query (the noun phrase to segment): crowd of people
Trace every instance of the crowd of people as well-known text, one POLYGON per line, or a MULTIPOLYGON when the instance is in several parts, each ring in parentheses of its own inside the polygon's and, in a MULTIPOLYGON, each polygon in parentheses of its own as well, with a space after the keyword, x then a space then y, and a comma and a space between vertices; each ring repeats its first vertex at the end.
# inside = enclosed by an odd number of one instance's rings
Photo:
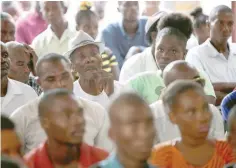
POLYGON ((68 9, 67 4, 63 1, 36 1, 32 3, 21 3, 23 10, 28 10, 21 17, 11 8, 10 3, 4 2, 4 10, 1 14, 1 165, 5 168, 101 168, 233 168, 236 164, 236 45, 228 40, 232 35, 235 20, 233 10, 223 4, 213 8, 209 16, 205 15, 200 7, 193 10, 189 15, 176 12, 157 11, 151 16, 140 16, 140 7, 138 1, 119 1, 117 10, 122 14, 120 18, 101 29, 100 21, 104 16, 104 2, 81 2, 74 20, 76 24, 72 29, 65 15, 68 9))

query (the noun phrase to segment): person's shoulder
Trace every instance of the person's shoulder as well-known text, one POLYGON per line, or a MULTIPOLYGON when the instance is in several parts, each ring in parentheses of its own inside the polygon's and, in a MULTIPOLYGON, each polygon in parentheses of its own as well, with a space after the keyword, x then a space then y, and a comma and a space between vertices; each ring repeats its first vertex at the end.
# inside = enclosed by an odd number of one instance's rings
POLYGON ((32 92, 36 94, 33 88, 28 85, 18 81, 11 79, 8 80, 14 85, 18 86, 21 90, 23 93, 24 94, 32 93, 32 92))
POLYGON ((37 116, 38 114, 36 113, 37 111, 39 101, 39 97, 36 98, 32 100, 31 100, 25 104, 19 107, 11 114, 10 118, 20 118, 26 116, 24 117, 28 117, 37 116))
MULTIPOLYGON (((23 156, 24 160, 28 167, 33 168, 35 168, 36 163, 39 158, 39 156, 40 158, 45 149, 45 142, 41 144, 36 148, 32 149, 32 150, 23 156)), ((41 157, 40 159, 42 159, 41 157)))
POLYGON ((137 74, 133 77, 129 80, 131 81, 140 80, 152 80, 154 79, 161 78, 161 73, 158 71, 145 71, 147 72, 142 72, 137 74))
POLYGON ((47 29, 38 34, 33 40, 32 43, 35 47, 38 47, 34 45, 37 45, 38 43, 42 43, 48 35, 48 30, 49 32, 48 27, 47 29))
POLYGON ((231 146, 227 141, 221 140, 216 140, 215 143, 216 150, 217 154, 221 156, 225 161, 230 161, 225 163, 229 163, 234 160, 235 161, 236 161, 236 157, 234 156, 232 147, 231 146))
POLYGON ((105 115, 106 111, 104 107, 102 107, 99 103, 86 99, 79 97, 77 97, 78 102, 81 104, 84 109, 88 111, 87 113, 90 113, 99 114, 99 116, 101 116, 105 115))
POLYGON ((140 23, 145 25, 148 19, 148 17, 146 16, 141 16, 139 19, 140 23))
POLYGON ((120 21, 114 21, 109 24, 107 25, 106 26, 102 31, 103 35, 105 33, 112 33, 118 29, 120 29, 119 22, 120 21))
POLYGON ((86 151, 89 152, 89 153, 93 159, 94 161, 94 163, 96 163, 105 159, 109 156, 109 153, 106 151, 97 147, 88 145, 89 144, 83 143, 81 147, 81 149, 86 151))

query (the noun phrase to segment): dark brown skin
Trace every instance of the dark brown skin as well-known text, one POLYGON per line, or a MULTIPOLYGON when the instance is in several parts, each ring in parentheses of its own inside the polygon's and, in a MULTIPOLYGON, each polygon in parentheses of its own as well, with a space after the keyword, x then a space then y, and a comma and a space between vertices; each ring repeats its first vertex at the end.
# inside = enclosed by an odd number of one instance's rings
POLYGON ((116 143, 117 147, 117 156, 123 167, 130 168, 143 168, 149 157, 154 141, 156 131, 154 126, 153 117, 150 109, 148 105, 141 99, 136 95, 131 94, 129 95, 127 94, 119 97, 110 107, 110 113, 111 126, 109 132, 110 138, 116 143))
MULTIPOLYGON (((227 41, 228 39, 232 34, 233 27, 234 23, 234 20, 233 13, 229 12, 230 13, 226 13, 220 12, 222 13, 218 13, 215 20, 210 23, 211 30, 210 33, 210 38, 212 45, 216 48, 218 52, 223 53, 223 54, 227 59, 229 55, 229 50, 227 41)), ((216 93, 217 99, 216 105, 219 105, 221 102, 224 96, 225 96, 229 93, 236 87, 236 83, 230 83, 223 82, 219 83, 213 83, 214 88, 216 93)))
POLYGON ((126 32, 130 37, 134 37, 138 28, 138 20, 139 6, 138 1, 119 1, 119 5, 118 9, 121 14, 122 14, 123 18, 123 23, 124 29, 126 32))
MULTIPOLYGON (((77 31, 82 30, 88 34, 92 37, 94 38, 92 39, 96 39, 98 32, 98 18, 96 17, 87 17, 87 19, 84 18, 84 19, 78 22, 81 24, 76 26, 77 31)), ((119 78, 120 69, 119 69, 118 65, 111 67, 112 71, 113 78, 114 80, 118 80, 119 78)), ((105 52, 109 55, 111 54, 111 50, 107 48, 106 47, 104 52, 105 52)))
POLYGON ((2 42, 0 42, 1 44, 1 97, 4 97, 5 96, 7 92, 8 80, 8 74, 10 66, 10 61, 8 52, 6 47, 4 43, 2 42))
POLYGON ((43 12, 42 13, 46 21, 50 24, 51 24, 52 31, 56 34, 56 36, 60 39, 63 33, 67 28, 68 27, 68 23, 65 21, 64 17, 65 11, 66 13, 66 8, 58 1, 45 1, 42 6, 43 8, 42 7, 43 12))
MULTIPOLYGON (((168 85, 176 80, 182 79, 191 80, 195 80, 196 78, 200 78, 199 72, 198 72, 196 68, 192 66, 185 61, 180 61, 176 62, 172 62, 170 66, 172 67, 170 69, 169 66, 166 67, 163 72, 163 77, 165 85, 168 86, 168 85)), ((215 97, 207 95, 207 99, 209 104, 215 104, 215 97)), ((205 81, 202 81, 201 85, 204 89, 205 83, 205 81)))
POLYGON ((71 96, 66 96, 54 97, 54 99, 45 105, 43 110, 47 111, 47 114, 40 119, 41 124, 46 133, 48 138, 47 143, 47 150, 50 158, 54 166, 63 167, 69 167, 78 166, 78 162, 80 155, 80 146, 82 142, 85 129, 85 120, 83 114, 83 109, 78 103, 74 96, 70 95, 71 96), (60 104, 60 106, 57 105, 60 104))
POLYGON ((7 20, 2 20, 1 23, 1 41, 5 43, 9 42, 10 41, 15 41, 15 27, 13 19, 5 19, 7 20))
POLYGON ((191 89, 193 90, 188 90, 180 94, 171 109, 169 116, 171 120, 174 124, 177 124, 180 130, 182 140, 176 143, 176 147, 181 153, 186 161, 192 165, 197 166, 202 166, 206 164, 212 157, 215 151, 215 147, 211 140, 207 139, 208 134, 212 117, 206 97, 203 90, 197 89, 199 90, 195 90, 191 89))
POLYGON ((109 73, 103 70, 102 69, 102 60, 100 56, 98 47, 94 45, 86 45, 86 46, 76 49, 72 55, 72 59, 73 67, 74 70, 79 73, 79 82, 83 90, 89 94, 93 95, 97 95, 101 93, 104 90, 107 94, 109 97, 114 91, 114 83, 112 74, 109 73))

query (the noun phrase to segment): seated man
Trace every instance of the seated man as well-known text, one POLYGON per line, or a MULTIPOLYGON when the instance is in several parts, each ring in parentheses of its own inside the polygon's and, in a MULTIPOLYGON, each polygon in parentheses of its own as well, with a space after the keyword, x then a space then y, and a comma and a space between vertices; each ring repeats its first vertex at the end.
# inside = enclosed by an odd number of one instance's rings
MULTIPOLYGON (((38 82, 44 92, 52 89, 61 88, 65 88, 73 92, 73 79, 71 71, 71 62, 63 56, 53 53, 51 53, 39 59, 36 67, 36 71, 38 76, 38 82)), ((17 133, 18 133, 23 143, 24 153, 29 151, 36 147, 46 139, 46 135, 39 122, 38 109, 39 98, 37 98, 28 103, 14 111, 11 117, 16 124, 17 133)), ((98 104, 78 97, 78 101, 83 104, 84 114, 86 122, 86 127, 84 138, 84 142, 85 142, 93 146, 97 146, 106 150, 110 152, 113 148, 113 145, 111 141, 108 136, 108 129, 109 123, 107 114, 104 108, 98 104)))
MULTIPOLYGON (((164 69, 163 74, 163 78, 165 86, 167 87, 172 83, 177 80, 192 80, 198 82, 203 88, 205 83, 205 82, 203 78, 201 78, 199 73, 196 69, 196 68, 186 62, 187 61, 180 60, 179 61, 175 61, 171 63, 164 69)), ((180 137, 180 133, 178 128, 176 125, 172 124, 169 118, 167 111, 168 110, 164 108, 162 100, 158 100, 158 101, 150 105, 153 111, 153 113, 155 120, 156 128, 159 136, 159 141, 162 142, 175 139, 180 137)), ((211 128, 209 132, 209 136, 212 138, 219 139, 224 139, 224 126, 222 117, 219 110, 213 105, 211 103, 209 106, 212 113, 212 117, 211 128)), ((162 91, 165 92, 165 89, 162 91)))
POLYGON ((57 89, 46 92, 39 101, 38 112, 39 119, 42 127, 46 133, 47 139, 44 143, 30 152, 24 157, 28 166, 31 168, 46 168, 69 167, 88 167, 93 164, 97 162, 106 158, 108 153, 100 149, 90 146, 83 142, 83 137, 86 130, 85 125, 85 119, 83 106, 82 102, 78 102, 76 97, 74 96, 70 90, 62 89, 57 89))
POLYGON ((11 15, 7 14, 9 13, 1 12, 1 41, 5 43, 6 43, 10 41, 15 41, 15 22, 11 15))
POLYGON ((8 74, 10 67, 10 61, 8 52, 6 47, 4 43, 0 41, 1 47, 1 114, 8 116, 17 108, 25 104, 31 100, 37 97, 37 95, 35 91, 29 86, 20 82, 13 80, 8 78, 8 74))
POLYGON ((147 47, 148 45, 145 36, 145 26, 147 19, 145 18, 139 18, 139 2, 137 1, 118 1, 118 9, 122 16, 121 17, 117 22, 108 25, 101 33, 99 39, 100 41, 104 42, 105 46, 106 46, 111 49, 113 53, 116 57, 120 68, 122 67, 125 57, 128 52, 129 49, 133 46, 142 46, 147 47))
POLYGON ((37 36, 35 38, 32 43, 32 46, 36 53, 38 57, 44 56, 45 55, 49 53, 55 53, 62 54, 68 51, 68 44, 70 39, 75 36, 76 32, 70 29, 68 25, 68 22, 65 20, 64 15, 65 14, 67 9, 63 1, 41 1, 40 3, 40 7, 42 11, 43 16, 49 25, 48 28, 37 36))
POLYGON ((109 98, 114 92, 115 94, 120 91, 121 86, 118 82, 113 80, 112 74, 102 69, 102 59, 100 54, 104 52, 104 44, 100 42, 95 42, 93 38, 86 33, 84 31, 80 30, 75 38, 73 38, 70 45, 70 49, 65 55, 71 60, 72 64, 72 69, 79 73, 79 79, 74 82, 74 94, 77 96, 93 101, 97 102, 103 106, 106 107, 109 102, 109 98))
MULTIPOLYGON (((37 83, 35 78, 31 76, 30 77, 30 72, 33 73, 34 65, 33 58, 34 60, 33 56, 29 55, 28 51, 26 46, 20 43, 11 41, 13 42, 10 42, 6 43, 6 46, 8 50, 10 60, 10 67, 8 75, 9 79, 10 78, 29 85, 30 86, 35 90, 38 95, 40 95, 41 91, 41 89, 37 83)), ((37 57, 35 54, 34 57, 37 57)))
POLYGON ((21 144, 20 139, 19 139, 15 130, 15 126, 13 122, 7 117, 3 115, 1 115, 1 155, 7 155, 11 157, 12 158, 16 158, 20 159, 22 157, 21 154, 21 144))
POLYGON ((213 85, 216 92, 217 100, 217 105, 219 105, 222 99, 236 87, 236 45, 228 43, 228 39, 232 34, 234 23, 234 15, 232 11, 228 6, 221 5, 214 8, 211 12, 209 17, 210 25, 210 37, 207 41, 200 45, 190 50, 189 51, 186 57, 186 61, 194 65, 198 69, 207 73, 213 85))
POLYGON ((123 167, 132 168, 155 168, 146 162, 149 158, 153 145, 156 131, 154 126, 153 117, 151 111, 146 102, 137 95, 133 93, 124 93, 114 100, 109 109, 109 113, 111 124, 109 134, 115 143, 117 148, 117 152, 110 155, 107 159, 102 161, 92 168, 112 168, 110 167, 119 168, 125 168, 123 167))
POLYGON ((157 33, 157 26, 160 19, 162 17, 167 13, 165 12, 157 12, 157 13, 150 17, 147 22, 145 27, 146 37, 147 38, 150 45, 150 47, 146 48, 144 51, 140 53, 135 55, 124 62, 123 66, 121 69, 119 80, 122 83, 124 83, 132 77, 139 73, 147 71, 156 71, 160 68, 156 65, 154 54, 155 56, 155 41, 157 33))
MULTIPOLYGON (((188 16, 184 15, 180 13, 171 13, 162 17, 159 22, 158 27, 158 32, 155 43, 155 59, 156 63, 161 70, 154 72, 145 72, 138 74, 132 78, 127 82, 128 87, 130 87, 134 90, 141 96, 150 104, 156 102, 160 97, 161 91, 165 86, 163 82, 162 76, 162 72, 167 65, 172 62, 178 60, 183 60, 186 54, 186 44, 188 39, 192 33, 192 23, 188 16)), ((205 79, 206 85, 204 89, 208 97, 209 102, 214 105, 215 99, 215 95, 213 87, 207 75, 203 72, 199 71, 200 75, 205 79)))

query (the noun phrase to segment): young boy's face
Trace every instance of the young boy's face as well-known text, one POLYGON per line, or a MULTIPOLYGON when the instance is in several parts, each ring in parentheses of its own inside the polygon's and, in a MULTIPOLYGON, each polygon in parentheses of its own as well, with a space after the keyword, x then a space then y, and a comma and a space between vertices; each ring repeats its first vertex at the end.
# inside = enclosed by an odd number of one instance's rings
POLYGON ((235 157, 236 155, 236 121, 232 121, 231 126, 230 125, 231 129, 228 136, 228 141, 231 145, 234 151, 235 157))

